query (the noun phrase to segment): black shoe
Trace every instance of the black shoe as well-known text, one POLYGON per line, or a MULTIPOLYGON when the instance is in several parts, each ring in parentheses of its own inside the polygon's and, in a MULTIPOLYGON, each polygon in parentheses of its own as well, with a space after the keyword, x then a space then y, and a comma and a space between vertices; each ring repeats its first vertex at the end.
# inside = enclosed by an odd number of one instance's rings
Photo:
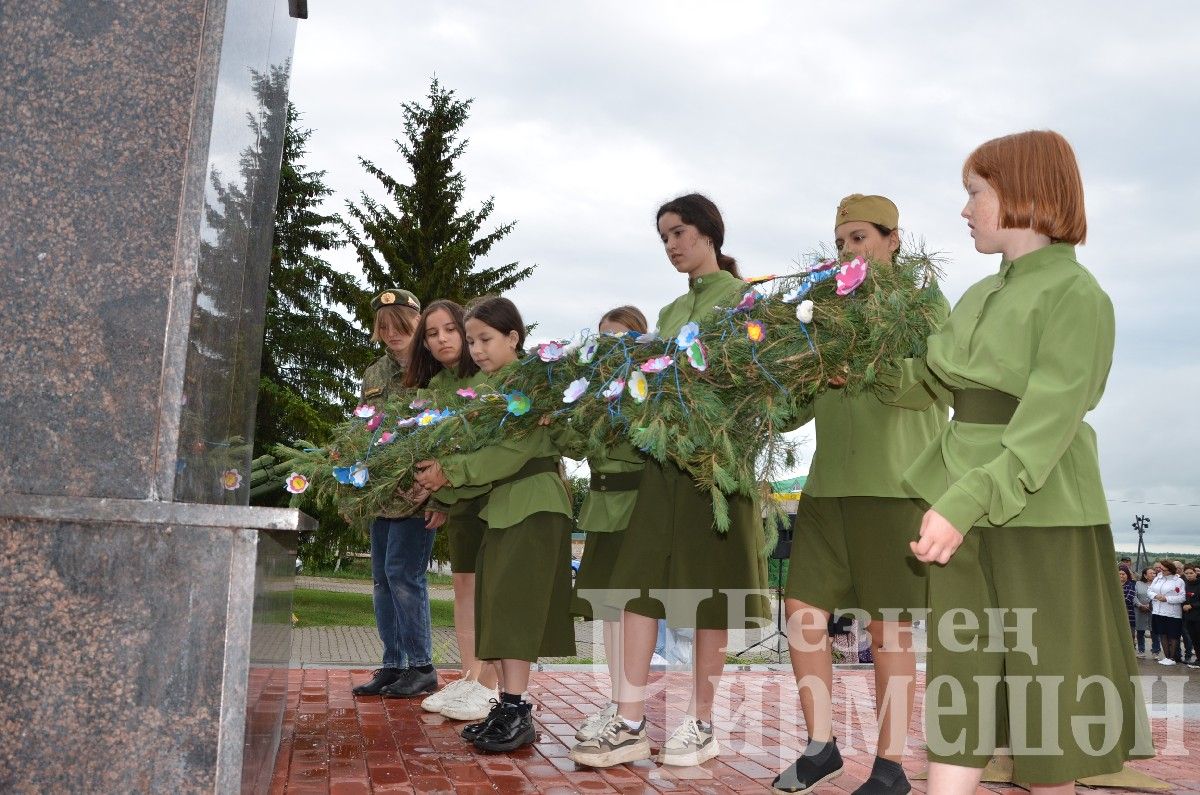
POLYGON ((772 781, 772 792, 782 795, 801 795, 809 792, 820 784, 833 780, 843 773, 843 763, 836 745, 836 739, 830 739, 820 750, 816 750, 811 740, 803 755, 772 781))
POLYGON ((488 715, 480 722, 466 725, 460 732, 460 736, 465 740, 469 742, 474 742, 490 725, 493 720, 499 717, 501 713, 501 702, 497 699, 490 699, 492 706, 488 715))
POLYGON ((424 695, 438 690, 438 680, 436 670, 422 672, 414 668, 407 668, 402 671, 396 681, 381 689, 380 694, 385 697, 400 698, 409 698, 424 695))
POLYGON ((377 695, 387 686, 393 684, 400 676, 403 670, 395 668, 380 668, 375 671, 371 681, 353 688, 352 694, 356 696, 372 696, 377 695))
POLYGON ((531 704, 514 704, 501 702, 499 713, 473 742, 474 746, 481 751, 494 752, 510 752, 524 746, 534 744, 536 736, 533 724, 531 704))
POLYGON ((876 757, 870 777, 851 794, 854 795, 907 795, 911 790, 911 786, 900 764, 880 757, 876 757))

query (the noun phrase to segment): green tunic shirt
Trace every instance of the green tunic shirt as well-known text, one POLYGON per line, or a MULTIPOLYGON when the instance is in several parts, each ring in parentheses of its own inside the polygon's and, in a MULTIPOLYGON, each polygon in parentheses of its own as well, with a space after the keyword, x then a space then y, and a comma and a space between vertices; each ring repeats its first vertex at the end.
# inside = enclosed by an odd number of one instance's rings
MULTIPOLYGON (((558 427, 562 423, 556 423, 552 428, 555 443, 561 452, 576 461, 586 456, 591 472, 605 474, 639 472, 644 469, 646 459, 629 442, 622 442, 602 452, 586 451, 584 437, 571 427, 558 427)), ((584 532, 615 532, 624 530, 628 525, 637 501, 637 490, 603 491, 589 489, 580 510, 577 526, 584 532)))
MULTIPOLYGON (((815 417, 817 444, 803 490, 805 494, 816 497, 835 497, 856 496, 902 498, 914 496, 902 481, 904 472, 928 445, 939 436, 947 423, 947 407, 941 402, 919 411, 913 411, 883 403, 875 394, 867 393, 851 396, 838 389, 830 389, 821 393, 798 419, 801 424, 815 417)), ((943 297, 938 320, 943 321, 949 312, 949 305, 943 297)))
POLYGON ((656 328, 659 336, 666 339, 676 336, 685 323, 701 320, 717 308, 725 309, 736 305, 750 288, 748 284, 724 270, 690 280, 688 291, 664 307, 659 314, 656 328))
MULTIPOLYGON (((432 376, 426 390, 419 390, 419 394, 427 394, 433 390, 444 393, 448 391, 477 386, 486 380, 487 375, 480 370, 464 378, 457 375, 455 371, 444 368, 432 376)), ((490 484, 482 486, 464 486, 460 488, 444 487, 433 495, 429 506, 430 510, 446 511, 457 502, 471 500, 490 491, 490 484)))
MULTIPOLYGON (((509 438, 502 442, 471 453, 456 454, 439 459, 443 472, 456 491, 464 487, 491 487, 493 482, 515 475, 530 459, 560 456, 549 428, 538 426, 530 434, 521 438, 509 438)), ((485 507, 479 514, 491 529, 503 529, 517 524, 529 516, 539 512, 559 513, 571 518, 572 507, 564 486, 557 473, 543 472, 492 488, 485 507)), ((493 377, 497 383, 504 377, 503 370, 493 377)))
POLYGON ((1082 418, 1099 403, 1109 371, 1114 343, 1113 304, 1092 275, 1076 261, 1074 246, 1059 242, 1001 264, 1000 271, 968 288, 939 332, 931 336, 925 361, 908 359, 889 399, 899 405, 920 407, 953 389, 978 388, 994 390, 1019 398, 1019 404, 1008 425, 951 422, 905 473, 906 482, 962 533, 974 526, 1089 526, 1110 522, 1100 475, 1095 432, 1082 418))

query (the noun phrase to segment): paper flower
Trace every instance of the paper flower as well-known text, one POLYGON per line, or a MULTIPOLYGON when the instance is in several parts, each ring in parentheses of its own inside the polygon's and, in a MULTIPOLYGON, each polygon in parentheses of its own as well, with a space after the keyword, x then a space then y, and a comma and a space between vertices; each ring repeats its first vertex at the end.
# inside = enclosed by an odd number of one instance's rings
POLYGON ((592 362, 596 354, 598 347, 598 342, 594 339, 589 339, 583 344, 578 353, 578 359, 581 364, 588 364, 592 362))
POLYGON ((735 311, 742 312, 746 312, 752 309, 756 302, 758 295, 756 291, 752 289, 743 296, 739 304, 735 307, 735 311))
POLYGON ((866 277, 868 267, 865 259, 857 257, 850 262, 843 264, 836 276, 837 286, 836 293, 843 296, 848 294, 862 284, 866 277))
POLYGON ((840 266, 840 263, 835 259, 825 259, 810 268, 810 273, 815 273, 830 270, 840 266))
POLYGON ((638 344, 646 344, 658 341, 661 339, 655 332, 649 332, 635 336, 634 341, 638 344))
POLYGON ((333 468, 332 473, 337 481, 344 485, 352 485, 358 488, 362 488, 366 483, 368 479, 368 471, 366 465, 360 461, 351 466, 337 467, 333 468))
POLYGON ((236 469, 227 469, 221 473, 221 482, 224 489, 228 491, 235 491, 241 487, 243 480, 241 473, 236 469))
POLYGON ((427 409, 417 416, 416 420, 416 424, 423 427, 437 424, 453 414, 448 408, 441 411, 427 409))
POLYGON ((761 321, 751 320, 746 323, 746 330, 747 336, 752 343, 756 343, 760 342, 765 338, 766 332, 765 326, 761 321))
POLYGON ((750 285, 768 282, 773 280, 778 277, 774 274, 765 275, 750 277, 746 280, 750 285))
POLYGON ((706 370, 707 366, 707 351, 703 343, 698 338, 687 348, 686 352, 688 360, 692 367, 700 371, 706 370))
POLYGON ((285 482, 285 487, 288 492, 292 494, 301 494, 305 492, 309 486, 309 480, 304 476, 296 472, 292 472, 288 476, 285 482))
POLYGON ((380 435, 379 439, 374 443, 377 445, 384 445, 392 442, 395 438, 396 434, 390 431, 386 431, 380 435))
POLYGON ((519 391, 515 391, 507 395, 507 408, 508 412, 515 416, 521 416, 527 413, 530 409, 532 404, 530 398, 525 394, 519 391))
POLYGON ((699 337, 700 331, 697 322, 689 322, 682 327, 676 338, 677 345, 681 348, 686 348, 695 340, 699 337))
POLYGON ((476 391, 470 387, 464 387, 456 390, 456 394, 461 397, 469 399, 475 399, 477 395, 476 391))
POLYGON ((379 427, 383 419, 383 413, 378 413, 374 415, 367 421, 366 426, 367 430, 373 431, 379 427))
POLYGON ((781 301, 785 303, 797 303, 803 299, 813 287, 813 282, 806 276, 796 287, 781 296, 781 301))
POLYGON ((566 348, 563 343, 552 341, 537 345, 537 354, 540 360, 547 363, 558 361, 566 355, 566 348))
POLYGON ((563 402, 568 404, 576 402, 586 391, 589 385, 588 379, 583 378, 579 378, 570 383, 563 393, 563 402))
POLYGON ((601 396, 608 400, 612 400, 620 396, 625 387, 625 380, 617 378, 611 381, 605 389, 601 392, 601 396))
POLYGON ((354 416, 359 418, 366 419, 371 417, 375 414, 376 410, 373 405, 363 404, 359 404, 354 411, 354 416))
POLYGON ((419 410, 424 409, 432 403, 429 399, 420 398, 414 400, 409 404, 409 408, 413 410, 419 410))
POLYGON ((814 310, 814 303, 810 300, 803 300, 798 305, 796 311, 796 316, 799 321, 806 324, 812 322, 814 310))
POLYGON ((640 371, 647 373, 658 373, 669 367, 673 362, 672 357, 665 355, 661 355, 652 358, 640 365, 640 371))
POLYGON ((416 426, 418 421, 418 417, 410 417, 399 420, 397 423, 397 426, 403 428, 407 428, 416 426))
POLYGON ((629 393, 637 403, 641 403, 645 401, 648 395, 648 384, 645 375, 641 372, 636 370, 631 373, 627 384, 629 393))

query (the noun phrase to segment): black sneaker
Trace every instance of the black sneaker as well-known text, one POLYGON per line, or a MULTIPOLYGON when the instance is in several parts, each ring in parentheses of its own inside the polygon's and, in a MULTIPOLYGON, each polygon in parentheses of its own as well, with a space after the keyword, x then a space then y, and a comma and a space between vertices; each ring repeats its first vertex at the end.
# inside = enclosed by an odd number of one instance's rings
POLYGON ((393 668, 381 668, 374 671, 372 679, 368 682, 352 689, 352 694, 356 696, 372 696, 377 695, 387 686, 395 682, 401 675, 403 669, 393 668))
POLYGON ((493 720, 499 717, 501 713, 501 704, 498 699, 492 698, 490 702, 492 706, 488 714, 483 721, 466 725, 460 732, 460 736, 468 742, 472 742, 480 736, 488 727, 493 720))
POLYGON ((422 672, 414 668, 407 668, 402 671, 396 681, 381 689, 380 694, 385 697, 406 698, 421 696, 436 691, 438 687, 438 680, 436 670, 422 672))
POLYGON ((811 739, 803 755, 772 781, 772 791, 778 795, 801 795, 809 792, 820 784, 828 782, 840 776, 843 771, 843 763, 836 745, 836 739, 831 739, 818 751, 809 751, 814 748, 811 739))
POLYGON ((852 795, 907 795, 911 790, 911 786, 900 764, 880 757, 876 757, 870 777, 854 791, 852 795))
POLYGON ((494 718, 489 714, 490 723, 472 742, 478 750, 496 753, 503 752, 510 752, 524 746, 533 744, 536 739, 532 716, 532 705, 527 703, 515 704, 501 702, 499 712, 494 718))

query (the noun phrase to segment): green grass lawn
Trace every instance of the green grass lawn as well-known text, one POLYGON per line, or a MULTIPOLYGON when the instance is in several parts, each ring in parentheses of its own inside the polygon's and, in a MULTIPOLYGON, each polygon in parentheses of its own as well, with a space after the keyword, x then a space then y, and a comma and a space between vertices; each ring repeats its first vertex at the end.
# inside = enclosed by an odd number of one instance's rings
MULTIPOLYGON (((340 579, 363 580, 372 580, 372 575, 369 560, 361 559, 354 559, 336 571, 331 568, 320 569, 313 572, 305 571, 301 574, 320 577, 340 579)), ((440 574, 429 572, 427 576, 429 585, 452 585, 452 575, 440 574)))
MULTIPOLYGON (((293 613, 298 618, 295 627, 333 626, 376 626, 371 594, 346 593, 308 589, 295 589, 293 599, 293 613)), ((430 600, 431 624, 435 627, 453 627, 453 603, 449 600, 430 600)))

